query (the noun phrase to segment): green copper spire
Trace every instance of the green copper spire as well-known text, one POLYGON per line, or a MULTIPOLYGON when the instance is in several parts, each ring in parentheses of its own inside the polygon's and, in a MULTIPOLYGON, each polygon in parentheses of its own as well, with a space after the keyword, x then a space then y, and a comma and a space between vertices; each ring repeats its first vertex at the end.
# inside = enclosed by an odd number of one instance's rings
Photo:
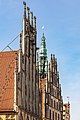
POLYGON ((47 57, 47 51, 46 46, 46 42, 45 41, 46 39, 43 32, 43 35, 41 39, 41 43, 40 54, 41 57, 47 57))
POLYGON ((41 44, 40 53, 40 57, 39 68, 39 72, 42 76, 43 73, 46 75, 48 71, 48 64, 47 55, 46 42, 45 43, 46 37, 45 39, 44 32, 41 39, 41 44))

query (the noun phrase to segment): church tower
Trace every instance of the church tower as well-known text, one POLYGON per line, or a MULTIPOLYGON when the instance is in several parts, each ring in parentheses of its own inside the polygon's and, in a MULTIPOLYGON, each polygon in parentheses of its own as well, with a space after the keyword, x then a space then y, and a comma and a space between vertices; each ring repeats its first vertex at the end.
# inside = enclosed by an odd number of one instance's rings
POLYGON ((39 69, 40 81, 41 97, 41 107, 42 119, 45 120, 43 119, 50 120, 62 120, 63 118, 62 119, 63 106, 63 102, 61 94, 61 86, 59 82, 59 75, 57 67, 57 58, 56 60, 55 55, 51 54, 51 58, 49 63, 48 65, 47 52, 46 45, 46 41, 45 41, 46 39, 44 35, 44 32, 41 39, 40 57, 39 65, 39 69))
POLYGON ((45 119, 45 104, 46 90, 47 82, 48 68, 48 64, 47 55, 46 42, 45 43, 46 37, 45 39, 44 32, 41 39, 41 46, 40 51, 40 55, 39 68, 40 84, 40 88, 41 92, 40 90, 41 98, 41 114, 42 112, 41 116, 43 120, 45 119))
POLYGON ((46 43, 45 39, 46 41, 46 39, 44 35, 44 32, 41 39, 41 44, 40 53, 40 57, 39 68, 40 78, 46 78, 47 77, 48 69, 48 65, 47 54, 46 43))

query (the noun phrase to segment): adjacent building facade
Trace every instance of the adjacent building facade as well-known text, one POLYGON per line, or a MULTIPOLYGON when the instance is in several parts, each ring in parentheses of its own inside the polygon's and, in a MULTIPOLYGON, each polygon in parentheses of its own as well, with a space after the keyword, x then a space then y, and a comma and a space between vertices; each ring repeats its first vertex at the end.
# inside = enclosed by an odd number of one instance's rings
POLYGON ((26 7, 26 3, 24 2, 23 1, 24 7, 23 24, 23 28, 21 33, 20 36, 20 49, 15 51, 12 51, 0 52, 0 120, 63 120, 63 101, 61 93, 61 86, 59 82, 59 73, 57 69, 57 60, 54 55, 51 54, 50 62, 48 62, 47 53, 46 43, 44 33, 43 33, 41 41, 40 53, 38 56, 36 41, 37 32, 36 29, 36 18, 30 10, 30 8, 26 7))
POLYGON ((70 103, 69 102, 65 104, 63 106, 63 120, 70 120, 70 103))
POLYGON ((59 74, 57 68, 57 59, 54 57, 56 56, 51 54, 51 58, 49 63, 48 65, 47 54, 46 43, 44 33, 43 34, 41 43, 40 54, 40 62, 39 67, 40 81, 41 85, 42 97, 42 102, 44 97, 44 102, 42 103, 42 116, 43 120, 45 118, 47 120, 62 120, 63 118, 63 102, 61 94, 61 86, 59 82, 59 74), (43 104, 44 104, 46 105, 43 106, 43 104))

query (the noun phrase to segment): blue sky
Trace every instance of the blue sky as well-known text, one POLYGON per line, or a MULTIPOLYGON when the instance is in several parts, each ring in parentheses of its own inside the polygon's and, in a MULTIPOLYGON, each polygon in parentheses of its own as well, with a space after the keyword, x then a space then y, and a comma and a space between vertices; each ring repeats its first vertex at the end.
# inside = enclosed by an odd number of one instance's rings
MULTIPOLYGON (((64 102, 68 101, 67 100, 67 96, 71 97, 70 98, 71 110, 71 120, 80 120, 79 116, 80 112, 79 113, 80 109, 80 0, 34 0, 25 0, 30 8, 31 10, 37 18, 37 45, 40 46, 41 39, 42 33, 42 28, 43 24, 45 27, 44 31, 46 39, 46 41, 48 52, 48 58, 50 58, 50 53, 56 54, 54 55, 56 56, 58 63, 58 68, 60 76, 60 82, 62 86, 62 93, 64 102)), ((23 7, 23 0, 0 0, 0 51, 15 37, 21 32, 22 28, 23 7)), ((12 50, 13 49, 19 48, 18 42, 19 44, 19 37, 11 46, 12 50)))

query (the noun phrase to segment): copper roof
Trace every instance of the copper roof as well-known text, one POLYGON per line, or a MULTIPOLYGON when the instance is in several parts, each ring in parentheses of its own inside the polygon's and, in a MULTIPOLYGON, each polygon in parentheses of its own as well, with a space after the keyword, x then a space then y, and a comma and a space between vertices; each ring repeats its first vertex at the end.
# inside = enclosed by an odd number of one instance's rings
POLYGON ((0 111, 6 111, 11 110, 9 111, 13 110, 14 100, 14 70, 15 72, 16 59, 18 58, 18 54, 17 56, 18 51, 9 51, 7 52, 0 52, 0 111))

